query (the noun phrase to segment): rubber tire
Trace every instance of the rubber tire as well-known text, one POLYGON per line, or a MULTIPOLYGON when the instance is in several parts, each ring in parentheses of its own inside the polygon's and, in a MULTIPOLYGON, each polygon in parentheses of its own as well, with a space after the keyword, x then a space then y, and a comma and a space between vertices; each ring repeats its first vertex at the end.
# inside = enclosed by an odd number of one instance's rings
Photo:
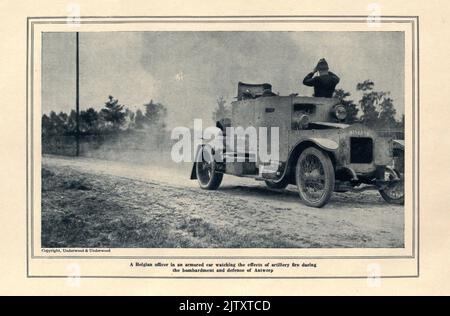
POLYGON ((317 148, 313 147, 308 147, 301 153, 297 161, 295 172, 295 177, 298 191, 301 199, 304 204, 308 206, 313 207, 320 208, 327 204, 333 193, 335 185, 335 174, 333 165, 330 158, 327 153, 317 148), (316 201, 311 201, 306 198, 302 191, 300 187, 301 183, 299 177, 300 179, 300 162, 305 156, 310 154, 314 155, 318 158, 322 165, 324 170, 325 180, 325 193, 320 200, 316 201))
MULTIPOLYGON (((209 190, 214 190, 218 189, 222 181, 223 177, 223 173, 216 172, 215 169, 215 163, 213 160, 212 165, 213 165, 212 170, 212 175, 207 183, 202 183, 202 182, 198 173, 199 164, 197 161, 195 164, 195 169, 196 175, 199 185, 202 189, 209 190)), ((200 148, 200 149, 197 154, 197 155, 201 154, 202 148, 200 148)))
POLYGON ((266 184, 268 188, 273 189, 281 190, 286 188, 289 184, 288 178, 286 175, 283 179, 277 182, 272 181, 268 180, 265 180, 265 184, 266 184))
MULTIPOLYGON (((401 198, 397 199, 393 199, 388 195, 383 191, 385 190, 379 190, 379 192, 382 197, 387 203, 392 204, 400 205, 404 205, 404 193, 403 196, 401 198)), ((404 181, 404 180, 403 176, 396 171, 394 170, 397 174, 398 177, 400 177, 400 179, 404 181)))

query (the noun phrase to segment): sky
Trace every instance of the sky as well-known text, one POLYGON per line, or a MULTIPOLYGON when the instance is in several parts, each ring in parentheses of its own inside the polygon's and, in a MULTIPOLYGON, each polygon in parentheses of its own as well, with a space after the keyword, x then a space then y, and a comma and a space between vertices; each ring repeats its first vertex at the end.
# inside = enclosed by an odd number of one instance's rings
MULTIPOLYGON (((109 95, 113 95, 122 104, 135 111, 151 100, 164 104, 168 110, 167 122, 169 127, 180 126, 192 127, 194 118, 202 118, 206 124, 212 124, 211 116, 219 97, 224 97, 228 104, 236 99, 238 82, 255 83, 270 83, 274 92, 284 95, 295 93, 312 96, 313 89, 302 85, 303 77, 314 68, 320 58, 327 60, 331 70, 341 78, 337 87, 350 92, 354 101, 359 101, 361 94, 356 89, 356 84, 367 79, 374 81, 376 90, 390 92, 399 118, 404 112, 404 32, 227 32, 108 32, 80 33, 80 109, 102 108, 109 95)), ((42 113, 69 111, 75 107, 75 33, 44 33, 42 40, 42 113)))

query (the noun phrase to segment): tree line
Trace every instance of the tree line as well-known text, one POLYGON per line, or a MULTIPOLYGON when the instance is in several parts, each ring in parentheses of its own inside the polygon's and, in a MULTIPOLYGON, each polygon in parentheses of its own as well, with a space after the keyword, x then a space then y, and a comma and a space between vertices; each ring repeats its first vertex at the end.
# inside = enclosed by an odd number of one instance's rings
MULTIPOLYGON (((135 112, 131 110, 124 105, 120 104, 119 100, 110 95, 105 103, 103 108, 98 111, 92 107, 85 110, 80 111, 78 121, 80 134, 85 135, 95 135, 113 133, 118 133, 122 131, 137 130, 143 130, 151 128, 156 128, 160 130, 164 130, 166 126, 165 121, 167 114, 167 110, 165 106, 152 100, 143 105, 144 110, 139 109, 135 112)), ((42 120, 42 137, 57 135, 76 135, 77 118, 75 110, 71 110, 69 114, 62 112, 58 113, 51 111, 48 115, 43 113, 42 120)))
MULTIPOLYGON (((103 108, 98 111, 92 107, 81 111, 79 117, 79 130, 81 135, 93 135, 113 133, 117 133, 122 131, 156 129, 163 131, 166 127, 167 110, 165 106, 152 100, 143 105, 143 110, 139 109, 135 112, 118 102, 119 100, 110 95, 103 108)), ((356 89, 362 92, 362 98, 356 103, 350 99, 351 94, 341 89, 336 89, 333 97, 339 99, 346 109, 348 114, 345 123, 352 123, 359 122, 376 129, 391 129, 404 127, 404 114, 400 120, 396 120, 396 111, 393 100, 388 92, 376 91, 374 81, 366 80, 357 84, 356 89)), ((63 135, 75 135, 77 122, 76 113, 73 109, 69 114, 63 112, 57 113, 53 111, 42 116, 42 136, 63 135)), ((211 118, 215 121, 231 116, 231 111, 224 98, 219 97, 211 118)))

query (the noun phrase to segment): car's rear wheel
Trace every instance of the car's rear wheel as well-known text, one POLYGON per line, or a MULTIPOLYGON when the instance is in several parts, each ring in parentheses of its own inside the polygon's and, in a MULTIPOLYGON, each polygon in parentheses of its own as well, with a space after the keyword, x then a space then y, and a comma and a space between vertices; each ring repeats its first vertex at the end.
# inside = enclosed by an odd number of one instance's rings
POLYGON ((392 169, 386 169, 388 179, 392 181, 392 183, 388 185, 385 189, 379 190, 380 194, 385 201, 391 204, 395 204, 402 205, 404 204, 404 176, 392 169))
POLYGON ((305 204, 312 207, 323 207, 329 200, 334 190, 335 182, 335 172, 330 157, 323 151, 314 147, 309 147, 302 152, 299 157, 297 162, 295 176, 300 197, 305 204))
POLYGON ((211 190, 216 190, 220 185, 222 181, 223 177, 223 173, 217 171, 217 164, 214 159, 214 153, 210 147, 206 146, 202 146, 198 153, 198 158, 196 162, 196 173, 197 179, 199 184, 202 189, 211 190))
POLYGON ((287 176, 278 181, 266 180, 265 179, 265 184, 271 189, 280 189, 278 190, 285 189, 289 184, 289 180, 287 176))

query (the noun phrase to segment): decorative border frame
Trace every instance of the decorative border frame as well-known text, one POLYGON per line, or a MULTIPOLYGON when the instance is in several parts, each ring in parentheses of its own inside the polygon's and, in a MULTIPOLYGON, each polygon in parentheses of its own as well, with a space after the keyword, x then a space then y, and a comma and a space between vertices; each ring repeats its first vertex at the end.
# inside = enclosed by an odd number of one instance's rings
MULTIPOLYGON (((377 17, 377 23, 410 23, 412 30, 412 135, 412 142, 413 146, 412 155, 412 199, 413 217, 412 256, 34 256, 34 249, 34 160, 33 127, 34 111, 33 88, 34 54, 34 24, 67 24, 67 16, 27 17, 27 37, 26 86, 26 180, 26 252, 27 278, 65 278, 69 276, 42 276, 30 275, 30 259, 88 259, 219 259, 358 259, 417 259, 417 274, 408 276, 380 276, 380 278, 416 278, 420 276, 420 222, 419 175, 420 117, 419 104, 420 100, 419 87, 419 16, 383 16, 377 17)), ((81 24, 128 23, 260 23, 284 23, 289 22, 293 23, 312 22, 324 23, 328 22, 337 23, 367 23, 367 16, 351 15, 347 16, 323 15, 275 15, 271 16, 258 15, 254 16, 85 16, 76 18, 81 24)), ((310 276, 288 277, 231 277, 152 276, 78 276, 82 278, 122 278, 201 279, 356 279, 367 278, 367 276, 310 276)))

